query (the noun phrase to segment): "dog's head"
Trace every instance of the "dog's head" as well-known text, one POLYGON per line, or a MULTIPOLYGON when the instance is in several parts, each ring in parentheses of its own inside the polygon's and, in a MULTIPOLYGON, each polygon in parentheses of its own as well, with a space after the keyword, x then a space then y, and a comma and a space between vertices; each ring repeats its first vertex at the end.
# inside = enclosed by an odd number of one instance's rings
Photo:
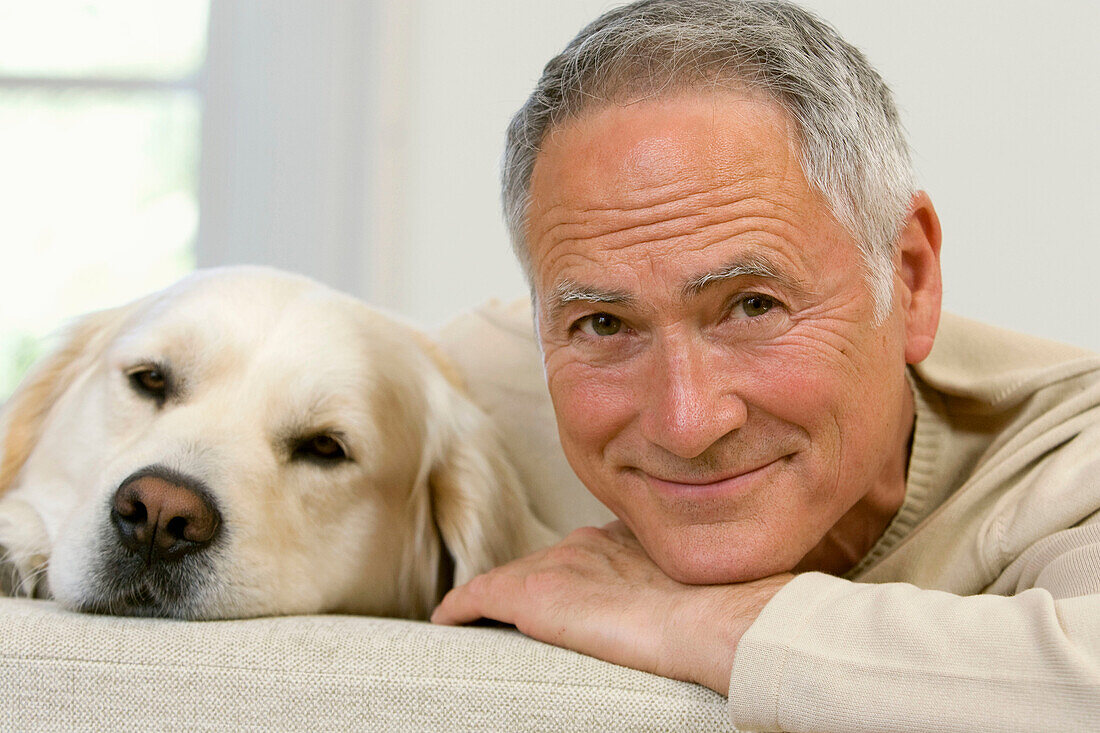
POLYGON ((199 273, 161 293, 117 309, 90 315, 74 325, 63 344, 37 365, 0 413, 0 543, 24 593, 45 584, 60 603, 77 610, 190 618, 214 618, 293 613, 343 612, 425 617, 453 579, 457 583, 547 543, 553 538, 531 513, 489 419, 466 398, 424 338, 412 329, 308 279, 259 268, 233 268, 199 273))

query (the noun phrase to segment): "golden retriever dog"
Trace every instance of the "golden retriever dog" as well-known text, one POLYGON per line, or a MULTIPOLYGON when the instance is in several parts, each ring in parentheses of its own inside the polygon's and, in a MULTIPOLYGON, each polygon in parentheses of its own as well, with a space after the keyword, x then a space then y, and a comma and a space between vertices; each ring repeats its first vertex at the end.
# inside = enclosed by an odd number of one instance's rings
POLYGON ((159 294, 78 320, 55 351, 37 364, 0 413, 0 571, 11 593, 54 598, 66 608, 90 612, 202 619, 333 612, 425 618, 450 586, 552 542, 555 536, 535 518, 489 419, 466 397, 428 341, 414 330, 312 280, 264 268, 246 267, 199 272, 159 294))

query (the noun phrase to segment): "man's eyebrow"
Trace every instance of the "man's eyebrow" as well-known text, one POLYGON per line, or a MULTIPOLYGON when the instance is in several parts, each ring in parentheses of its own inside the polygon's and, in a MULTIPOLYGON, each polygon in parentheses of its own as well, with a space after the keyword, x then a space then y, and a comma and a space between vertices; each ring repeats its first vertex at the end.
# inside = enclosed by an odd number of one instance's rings
POLYGON ((692 278, 682 287, 682 297, 687 298, 698 295, 710 286, 716 283, 740 277, 753 277, 774 280, 784 287, 805 293, 810 292, 810 288, 802 281, 788 275, 766 258, 750 254, 716 269, 692 278))
POLYGON ((553 290, 548 305, 551 319, 556 318, 564 307, 571 303, 580 302, 622 305, 630 306, 636 303, 636 298, 628 292, 617 290, 611 290, 582 285, 571 279, 567 279, 558 283, 553 290))

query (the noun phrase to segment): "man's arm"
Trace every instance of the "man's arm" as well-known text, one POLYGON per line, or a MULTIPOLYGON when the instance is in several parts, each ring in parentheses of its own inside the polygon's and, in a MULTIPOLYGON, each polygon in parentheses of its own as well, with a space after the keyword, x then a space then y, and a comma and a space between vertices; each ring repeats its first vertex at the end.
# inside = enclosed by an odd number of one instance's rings
POLYGON ((1036 588, 1011 597, 989 595, 961 596, 900 583, 875 585, 854 583, 821 573, 799 575, 741 639, 731 680, 729 708, 733 722, 742 728, 764 731, 880 731, 903 730, 968 731, 1092 731, 1100 728, 1100 595, 1055 599, 1048 590, 1036 588))
POLYGON ((756 730, 798 730, 1081 731, 1100 730, 1100 512, 1078 526, 1056 532, 1032 544, 1005 569, 986 595, 961 596, 902 583, 860 584, 813 572, 799 575, 741 638, 730 683, 729 710, 736 725, 756 730))
POLYGON ((682 584, 667 577, 647 556, 638 542, 619 521, 603 527, 577 529, 558 545, 497 568, 448 593, 431 617, 434 623, 459 624, 486 617, 515 625, 524 635, 622 665, 672 678, 702 684, 726 695, 737 642, 765 605, 793 576, 785 574, 743 584, 724 586, 695 586, 682 584))
POLYGON ((705 685, 728 696, 732 721, 742 729, 799 731, 978 730, 1096 730, 1100 725, 1100 516, 1097 522, 1054 535, 1019 558, 1031 582, 1008 595, 960 596, 901 583, 861 584, 818 573, 776 577, 734 586, 685 586, 665 577, 620 524, 578 531, 560 545, 496 570, 449 594, 432 617, 438 623, 462 623, 482 616, 512 623, 529 636, 627 666, 705 685))

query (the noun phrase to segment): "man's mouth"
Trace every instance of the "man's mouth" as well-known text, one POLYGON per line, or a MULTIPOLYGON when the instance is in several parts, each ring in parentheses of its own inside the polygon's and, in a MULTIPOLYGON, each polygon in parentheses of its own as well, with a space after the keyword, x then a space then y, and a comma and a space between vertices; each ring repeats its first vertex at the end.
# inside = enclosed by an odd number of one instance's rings
POLYGON ((655 472, 651 473, 641 469, 635 469, 644 479, 651 489, 663 495, 675 497, 715 497, 732 498, 749 492, 751 488, 787 459, 789 455, 781 457, 732 471, 719 474, 703 475, 677 474, 655 472))

